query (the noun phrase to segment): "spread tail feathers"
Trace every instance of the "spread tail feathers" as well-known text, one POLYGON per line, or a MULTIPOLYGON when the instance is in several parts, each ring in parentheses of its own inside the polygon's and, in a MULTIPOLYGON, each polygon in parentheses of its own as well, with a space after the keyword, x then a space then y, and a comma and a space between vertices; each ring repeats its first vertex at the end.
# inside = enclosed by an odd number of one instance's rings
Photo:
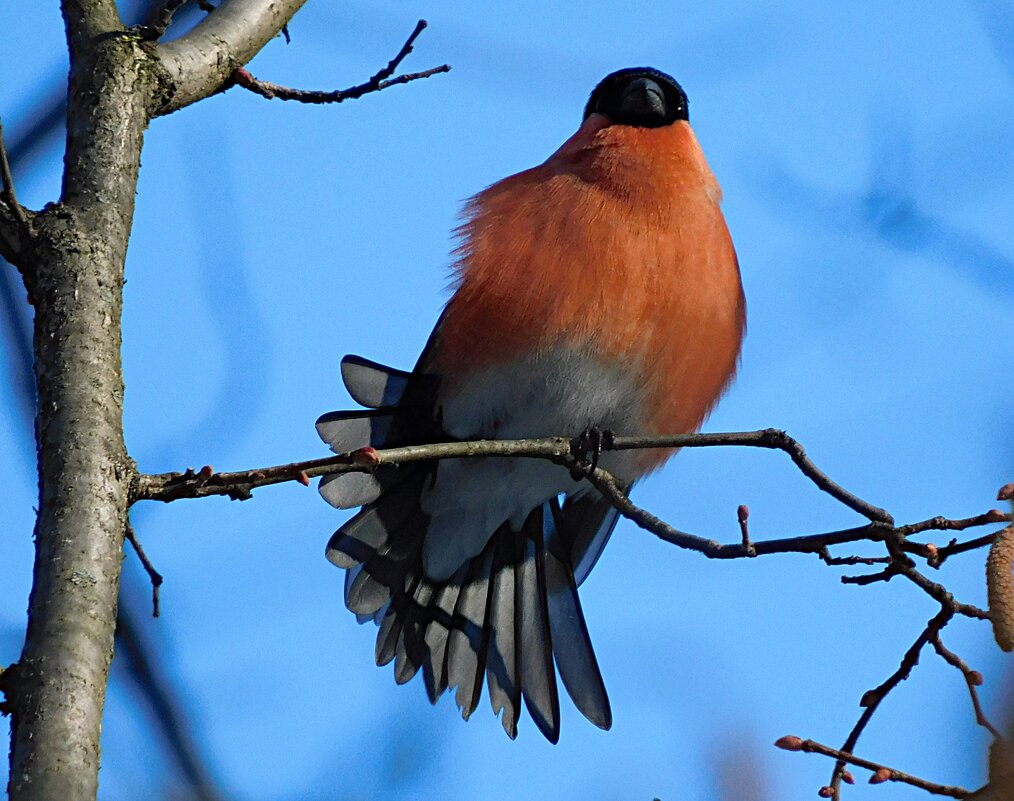
MULTIPOLYGON (((555 498, 533 510, 517 532, 506 522, 495 531, 480 554, 464 562, 448 580, 433 581, 423 570, 422 548, 429 520, 419 504, 424 487, 433 477, 432 465, 382 469, 373 474, 326 475, 319 488, 324 497, 339 508, 364 507, 332 536, 325 555, 336 565, 346 570, 345 603, 361 622, 377 621, 376 664, 394 663, 396 682, 405 683, 421 670, 428 697, 433 703, 450 688, 466 720, 478 706, 484 681, 487 685, 491 704, 510 738, 516 737, 522 700, 540 731, 554 744, 560 736, 560 710, 556 671, 576 706, 594 724, 607 730, 611 725, 610 706, 576 591, 596 560, 616 523, 617 513, 606 501, 588 494, 562 503, 555 498)), ((353 356, 343 360, 343 377, 352 396, 372 410, 325 414, 318 422, 318 431, 336 452, 446 438, 434 421, 432 394, 417 387, 417 378, 353 356)))

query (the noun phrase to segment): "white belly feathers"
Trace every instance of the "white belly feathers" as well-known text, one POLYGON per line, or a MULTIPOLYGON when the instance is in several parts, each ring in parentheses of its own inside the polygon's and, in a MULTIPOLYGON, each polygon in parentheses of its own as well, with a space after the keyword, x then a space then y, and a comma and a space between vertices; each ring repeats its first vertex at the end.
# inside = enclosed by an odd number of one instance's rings
MULTIPOLYGON (((621 435, 643 433, 642 388, 634 384, 627 369, 603 365, 576 351, 558 347, 525 359, 480 370, 453 388, 453 393, 438 399, 444 430, 459 439, 497 438, 508 439, 562 435, 572 437, 593 426, 621 435)), ((423 564, 430 579, 448 579, 465 560, 480 553, 495 530, 506 521, 517 531, 532 510, 556 495, 591 491, 588 485, 576 483, 567 470, 542 459, 492 458, 440 461, 434 483, 423 492, 421 506, 431 519, 424 545, 423 564)), ((635 451, 602 454, 601 465, 627 483, 637 478, 635 451)))

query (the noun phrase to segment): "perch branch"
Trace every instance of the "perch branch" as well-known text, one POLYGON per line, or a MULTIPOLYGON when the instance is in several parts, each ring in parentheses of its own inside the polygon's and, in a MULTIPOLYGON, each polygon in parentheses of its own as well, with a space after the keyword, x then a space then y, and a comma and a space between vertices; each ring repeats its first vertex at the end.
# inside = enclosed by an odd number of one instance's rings
POLYGON ((918 556, 935 568, 950 555, 989 544, 990 536, 937 548, 934 544, 910 542, 908 536, 935 530, 956 531, 1006 521, 1010 517, 995 509, 970 518, 950 519, 939 516, 897 527, 888 513, 839 486, 816 466, 798 442, 779 430, 769 429, 751 432, 694 434, 654 437, 615 437, 603 443, 604 450, 733 446, 784 450, 800 471, 820 489, 870 521, 859 527, 799 536, 753 541, 748 530, 749 508, 738 507, 739 542, 726 544, 679 530, 631 502, 618 480, 604 469, 586 464, 576 442, 562 436, 536 439, 436 443, 378 450, 370 448, 326 458, 232 473, 216 473, 209 465, 198 471, 137 476, 131 500, 170 501, 218 494, 245 500, 256 487, 291 481, 309 484, 310 477, 351 472, 368 472, 416 462, 453 458, 532 457, 553 461, 587 479, 621 514, 665 541, 716 559, 749 558, 772 553, 813 553, 830 565, 886 565, 878 573, 843 577, 842 582, 865 585, 902 575, 940 603, 940 610, 904 655, 896 671, 862 698, 863 712, 840 751, 820 746, 837 759, 830 784, 821 790, 824 797, 839 799, 841 781, 851 779, 844 766, 850 763, 877 769, 881 781, 894 780, 961 798, 968 791, 933 784, 871 762, 855 760, 851 752, 882 701, 902 681, 908 678, 926 644, 932 644, 942 657, 964 673, 978 721, 994 732, 981 710, 974 687, 977 674, 940 643, 939 633, 957 614, 988 620, 988 612, 956 600, 943 585, 933 582, 917 570, 911 556, 918 556), (861 541, 883 543, 888 555, 831 557, 829 547, 861 541))
MULTIPOLYGON (((732 545, 680 531, 630 501, 613 476, 600 468, 588 473, 588 479, 624 515, 667 542, 719 559, 741 558, 776 553, 811 553, 827 559, 827 547, 854 542, 884 542, 889 535, 897 536, 906 552, 929 560, 938 549, 905 540, 909 532, 962 529, 1007 519, 1002 513, 992 512, 959 521, 938 517, 898 527, 882 521, 891 516, 845 490, 825 476, 803 452, 801 446, 782 432, 770 429, 752 432, 692 434, 660 437, 615 437, 608 449, 616 450, 659 448, 731 446, 774 448, 788 451, 801 471, 823 490, 872 521, 867 525, 822 533, 760 541, 742 540, 732 545)), ((210 466, 194 471, 139 475, 134 488, 133 500, 175 501, 180 499, 222 495, 241 500, 248 499, 255 488, 291 481, 307 483, 309 479, 327 474, 373 471, 380 467, 451 458, 510 457, 531 457, 547 459, 571 468, 576 463, 568 437, 514 440, 487 440, 426 444, 379 450, 369 449, 369 459, 360 452, 243 471, 215 473, 210 466)), ((946 598, 946 590, 915 573, 911 566, 897 567, 889 564, 892 574, 903 573, 942 603, 946 598)), ((857 557, 853 561, 865 564, 865 560, 857 557)))

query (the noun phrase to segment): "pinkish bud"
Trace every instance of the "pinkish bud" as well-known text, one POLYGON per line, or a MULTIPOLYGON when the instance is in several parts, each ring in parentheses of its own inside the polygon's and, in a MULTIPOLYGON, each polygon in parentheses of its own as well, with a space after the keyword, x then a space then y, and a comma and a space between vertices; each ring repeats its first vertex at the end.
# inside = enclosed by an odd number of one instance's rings
POLYGON ((802 751, 803 740, 797 736, 787 735, 789 736, 784 736, 775 741, 774 746, 789 751, 802 751))
POLYGON ((351 453, 353 463, 359 466, 370 467, 376 466, 380 464, 380 458, 376 449, 371 446, 366 446, 351 453))
POLYGON ((886 767, 881 767, 872 775, 869 781, 870 784, 879 784, 888 781, 892 778, 892 771, 886 767))

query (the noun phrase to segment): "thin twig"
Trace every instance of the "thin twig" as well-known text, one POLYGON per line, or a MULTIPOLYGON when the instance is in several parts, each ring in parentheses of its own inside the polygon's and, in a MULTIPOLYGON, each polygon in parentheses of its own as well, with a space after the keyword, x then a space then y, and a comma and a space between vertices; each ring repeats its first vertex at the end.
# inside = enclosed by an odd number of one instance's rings
POLYGON ((258 79, 243 67, 235 70, 232 77, 235 84, 268 99, 276 99, 299 102, 307 104, 332 104, 358 98, 370 93, 450 71, 450 66, 445 64, 422 72, 404 74, 390 80, 382 81, 375 85, 363 84, 342 90, 326 91, 296 89, 258 79))
MULTIPOLYGON (((847 566, 864 565, 869 566, 881 564, 889 564, 891 561, 891 557, 861 557, 856 555, 840 557, 832 557, 826 548, 819 552, 820 559, 830 566, 847 566)), ((847 583, 855 583, 853 582, 844 582, 847 583)))
POLYGON ((268 99, 288 100, 310 104, 340 103, 346 100, 356 99, 366 94, 376 92, 393 86, 407 83, 450 71, 450 66, 445 64, 419 72, 402 74, 396 77, 392 77, 403 60, 413 49, 415 41, 427 26, 426 20, 419 20, 415 28, 393 59, 364 83, 341 90, 325 91, 296 89, 257 79, 245 68, 235 69, 231 80, 237 85, 268 99))
POLYGON ((412 51, 416 40, 428 24, 425 19, 420 19, 417 23, 413 31, 406 40, 401 49, 389 63, 372 77, 368 83, 377 84, 391 77, 395 72, 400 64, 412 51))
POLYGON ((0 181, 2 181, 2 191, 0 197, 23 226, 28 226, 28 218, 25 210, 17 200, 12 173, 6 148, 4 141, 2 121, 0 121, 0 181))
MULTIPOLYGON (((959 544, 955 539, 948 545, 938 549, 938 556, 933 567, 938 567, 942 564, 944 560, 951 556, 982 548, 991 544, 996 537, 996 533, 990 533, 959 544)), ((974 525, 982 525, 986 523, 978 523, 974 525)), ((991 518, 988 522, 994 522, 991 518)))
POLYGON ((737 520, 740 526, 741 540, 741 545, 748 555, 752 556, 756 556, 756 549, 754 548, 749 535, 749 506, 742 504, 737 507, 737 520))
MULTIPOLYGON (((924 630, 906 652, 897 670, 877 687, 865 693, 859 704, 864 707, 864 711, 848 736, 840 750, 846 754, 852 754, 860 737, 882 701, 900 682, 908 678, 912 670, 918 662, 922 649, 953 618, 954 611, 945 606, 930 620, 924 630)), ((840 785, 846 760, 838 757, 833 771, 830 786, 830 797, 836 801, 840 798, 840 785)))
POLYGON ((906 577, 945 607, 951 609, 956 613, 975 619, 988 620, 990 616, 988 612, 973 605, 957 601, 954 597, 944 586, 929 579, 912 566, 904 565, 897 565, 898 573, 906 577))
MULTIPOLYGON (((998 509, 992 509, 984 513, 972 517, 960 519, 949 519, 939 516, 928 519, 920 522, 899 527, 899 531, 905 536, 909 536, 929 530, 962 530, 972 527, 976 527, 989 524, 1005 522, 1010 520, 1010 516, 998 509)), ((947 546, 939 549, 942 555, 951 546, 947 546)), ((960 552, 958 549, 953 552, 960 552)))
POLYGON ((653 448, 684 448, 724 446, 755 447, 780 450, 788 454, 799 470, 820 489, 840 502, 873 522, 893 524, 893 519, 886 511, 869 503, 843 488, 818 468, 806 453, 802 445, 784 431, 776 429, 766 429, 752 432, 680 435, 668 437, 615 437, 612 443, 604 444, 603 450, 619 450, 653 448))
POLYGON ((160 614, 160 588, 163 582, 163 576, 156 571, 137 538, 132 526, 128 521, 126 525, 124 534, 125 538, 132 546, 142 565, 149 577, 152 587, 153 617, 158 618, 160 614))
POLYGON ((889 581, 896 575, 898 575, 898 570, 892 560, 888 557, 889 565, 882 570, 875 573, 857 575, 855 576, 842 576, 840 580, 842 584, 847 584, 861 586, 866 586, 883 581, 889 581))
POLYGON ((943 785, 928 781, 866 759, 858 757, 848 751, 836 749, 809 739, 803 740, 792 735, 778 739, 775 745, 785 750, 819 754, 835 758, 839 763, 852 765, 873 771, 877 783, 888 780, 905 783, 933 794, 949 796, 955 798, 965 798, 972 792, 961 787, 943 785))
POLYGON ((982 675, 973 669, 959 656, 945 647, 938 632, 931 637, 930 641, 936 651, 946 662, 959 670, 962 674, 966 682, 976 719, 977 724, 987 729, 996 740, 1003 740, 1002 735, 989 721, 985 715, 978 696, 977 687, 981 685, 983 681, 982 675))
POLYGON ((989 620, 989 613, 973 605, 957 601, 951 593, 942 585, 932 581, 917 570, 914 566, 892 559, 884 569, 875 573, 855 576, 843 576, 840 581, 845 584, 864 586, 883 581, 889 581, 897 575, 903 575, 941 604, 959 614, 976 619, 989 620))
POLYGON ((156 9, 149 22, 136 27, 135 31, 146 41, 156 41, 164 35, 170 26, 176 12, 190 0, 167 0, 160 8, 156 9))

